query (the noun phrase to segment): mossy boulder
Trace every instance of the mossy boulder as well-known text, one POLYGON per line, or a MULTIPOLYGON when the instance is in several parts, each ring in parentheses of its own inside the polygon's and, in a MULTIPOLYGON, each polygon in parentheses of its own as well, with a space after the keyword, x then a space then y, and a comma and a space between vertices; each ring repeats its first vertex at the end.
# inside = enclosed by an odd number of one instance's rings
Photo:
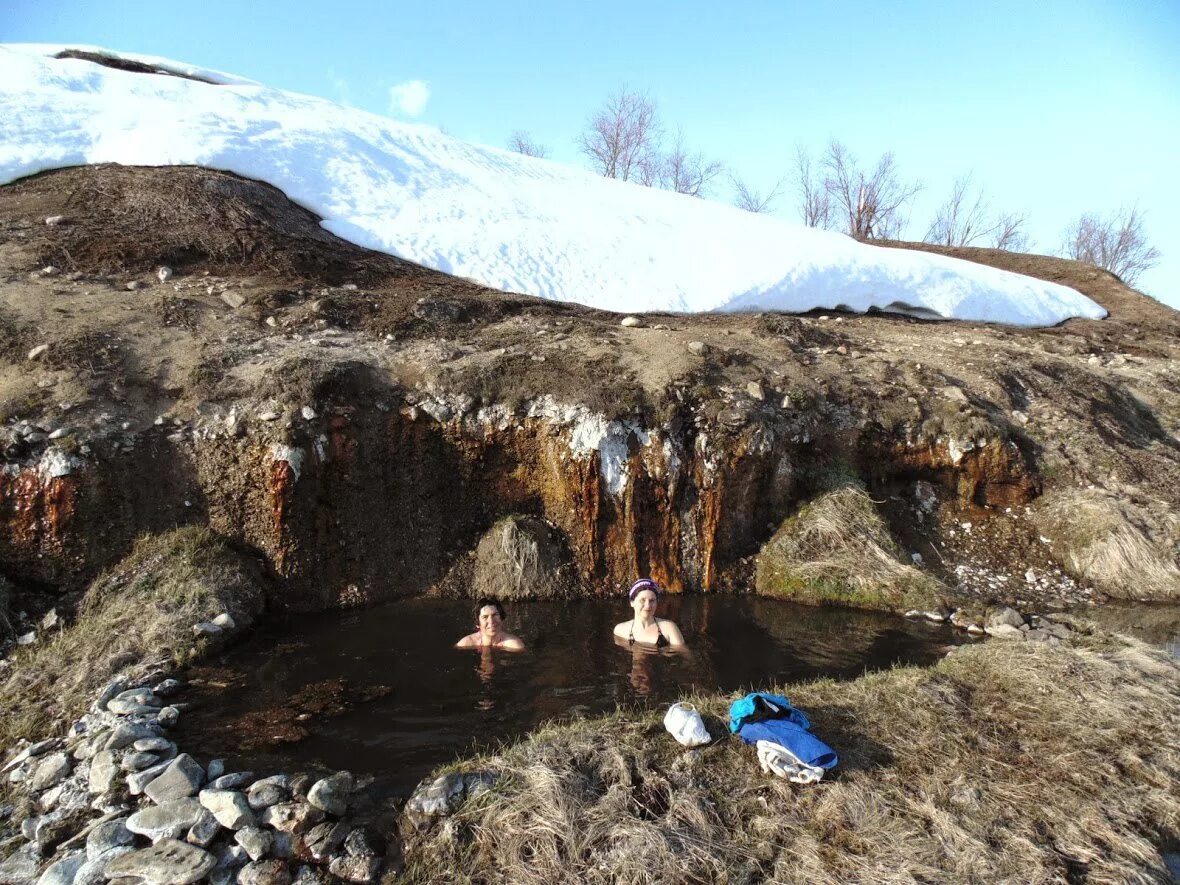
POLYGON ((850 607, 902 612, 911 609, 934 609, 944 604, 945 589, 940 582, 903 560, 903 554, 866 491, 854 485, 847 485, 815 497, 787 519, 761 550, 756 561, 755 590, 760 594, 811 604, 832 604, 850 607))
POLYGON ((471 597, 490 597, 504 599, 541 599, 567 597, 576 590, 575 571, 566 541, 559 531, 540 518, 524 515, 510 515, 499 520, 484 534, 476 548, 470 590, 471 597))

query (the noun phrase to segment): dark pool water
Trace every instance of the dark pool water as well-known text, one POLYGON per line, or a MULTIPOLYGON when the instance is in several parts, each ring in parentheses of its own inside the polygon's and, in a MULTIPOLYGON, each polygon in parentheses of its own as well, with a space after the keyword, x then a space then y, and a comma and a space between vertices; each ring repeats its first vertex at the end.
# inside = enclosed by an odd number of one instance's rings
POLYGON ((612 640, 612 627, 631 613, 625 601, 531 602, 509 607, 507 626, 529 646, 525 653, 456 650, 451 645, 473 627, 470 603, 420 598, 357 612, 299 617, 267 626, 242 645, 189 674, 196 684, 187 692, 195 707, 182 718, 182 745, 254 770, 329 767, 374 775, 387 792, 404 795, 435 766, 524 733, 547 719, 608 712, 621 705, 664 705, 695 689, 726 692, 823 677, 848 679, 896 664, 928 664, 964 637, 947 627, 878 614, 800 606, 752 597, 696 596, 666 599, 660 614, 678 622, 689 646, 684 653, 625 647, 612 640))

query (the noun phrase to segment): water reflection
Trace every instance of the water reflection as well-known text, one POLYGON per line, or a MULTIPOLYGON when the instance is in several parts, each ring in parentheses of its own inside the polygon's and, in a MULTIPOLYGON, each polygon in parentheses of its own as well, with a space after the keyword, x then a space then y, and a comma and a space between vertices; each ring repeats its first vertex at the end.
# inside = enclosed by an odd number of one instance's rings
POLYGON ((357 614, 319 615, 270 626, 218 662, 234 674, 235 691, 213 693, 181 721, 185 744, 254 769, 315 763, 377 774, 396 792, 407 792, 429 769, 454 757, 525 732, 548 718, 605 713, 620 705, 665 704, 693 691, 733 691, 825 676, 849 678, 897 663, 929 663, 954 636, 948 628, 882 615, 805 607, 751 597, 663 597, 661 613, 679 624, 687 642, 686 649, 661 649, 612 641, 613 627, 625 613, 625 600, 516 604, 509 609, 505 628, 522 638, 527 652, 452 649, 454 624, 470 614, 468 602, 412 599, 357 614), (276 747, 269 758, 264 750, 243 750, 239 720, 246 712, 284 706, 305 686, 331 679, 346 682, 353 705, 346 712, 315 716, 304 724, 311 734, 297 744, 276 747), (391 685, 391 693, 361 703, 366 685, 391 685), (287 654, 293 636, 304 646, 287 654))

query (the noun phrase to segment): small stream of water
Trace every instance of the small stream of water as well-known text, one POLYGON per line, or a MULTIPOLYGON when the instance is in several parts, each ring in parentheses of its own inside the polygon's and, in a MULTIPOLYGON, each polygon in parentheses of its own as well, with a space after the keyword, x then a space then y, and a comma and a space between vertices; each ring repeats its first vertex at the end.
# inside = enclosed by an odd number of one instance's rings
POLYGON ((507 628, 527 643, 523 653, 456 650, 451 645, 475 623, 470 602, 417 598, 357 612, 301 616, 266 625, 245 643, 192 672, 194 708, 182 718, 181 744, 212 756, 225 756, 233 767, 260 770, 328 767, 375 775, 384 791, 405 795, 436 765, 523 734, 549 718, 605 713, 623 705, 663 705, 694 690, 726 692, 823 677, 848 679, 895 664, 929 664, 964 637, 950 628, 881 614, 801 606, 757 597, 693 596, 666 598, 660 614, 679 623, 689 647, 684 653, 625 647, 612 640, 612 627, 631 614, 625 600, 521 603, 508 608, 507 628))

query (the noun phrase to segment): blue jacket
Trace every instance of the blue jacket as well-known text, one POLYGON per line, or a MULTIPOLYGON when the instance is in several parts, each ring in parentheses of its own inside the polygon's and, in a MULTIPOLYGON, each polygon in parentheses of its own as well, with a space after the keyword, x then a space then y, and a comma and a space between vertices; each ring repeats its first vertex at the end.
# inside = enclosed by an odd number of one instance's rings
POLYGON ((826 744, 809 732, 810 724, 805 714, 794 708, 786 697, 762 692, 753 692, 734 702, 730 709, 730 731, 738 734, 745 743, 753 744, 760 740, 766 740, 783 746, 806 764, 826 769, 834 768, 838 762, 837 754, 826 744))

